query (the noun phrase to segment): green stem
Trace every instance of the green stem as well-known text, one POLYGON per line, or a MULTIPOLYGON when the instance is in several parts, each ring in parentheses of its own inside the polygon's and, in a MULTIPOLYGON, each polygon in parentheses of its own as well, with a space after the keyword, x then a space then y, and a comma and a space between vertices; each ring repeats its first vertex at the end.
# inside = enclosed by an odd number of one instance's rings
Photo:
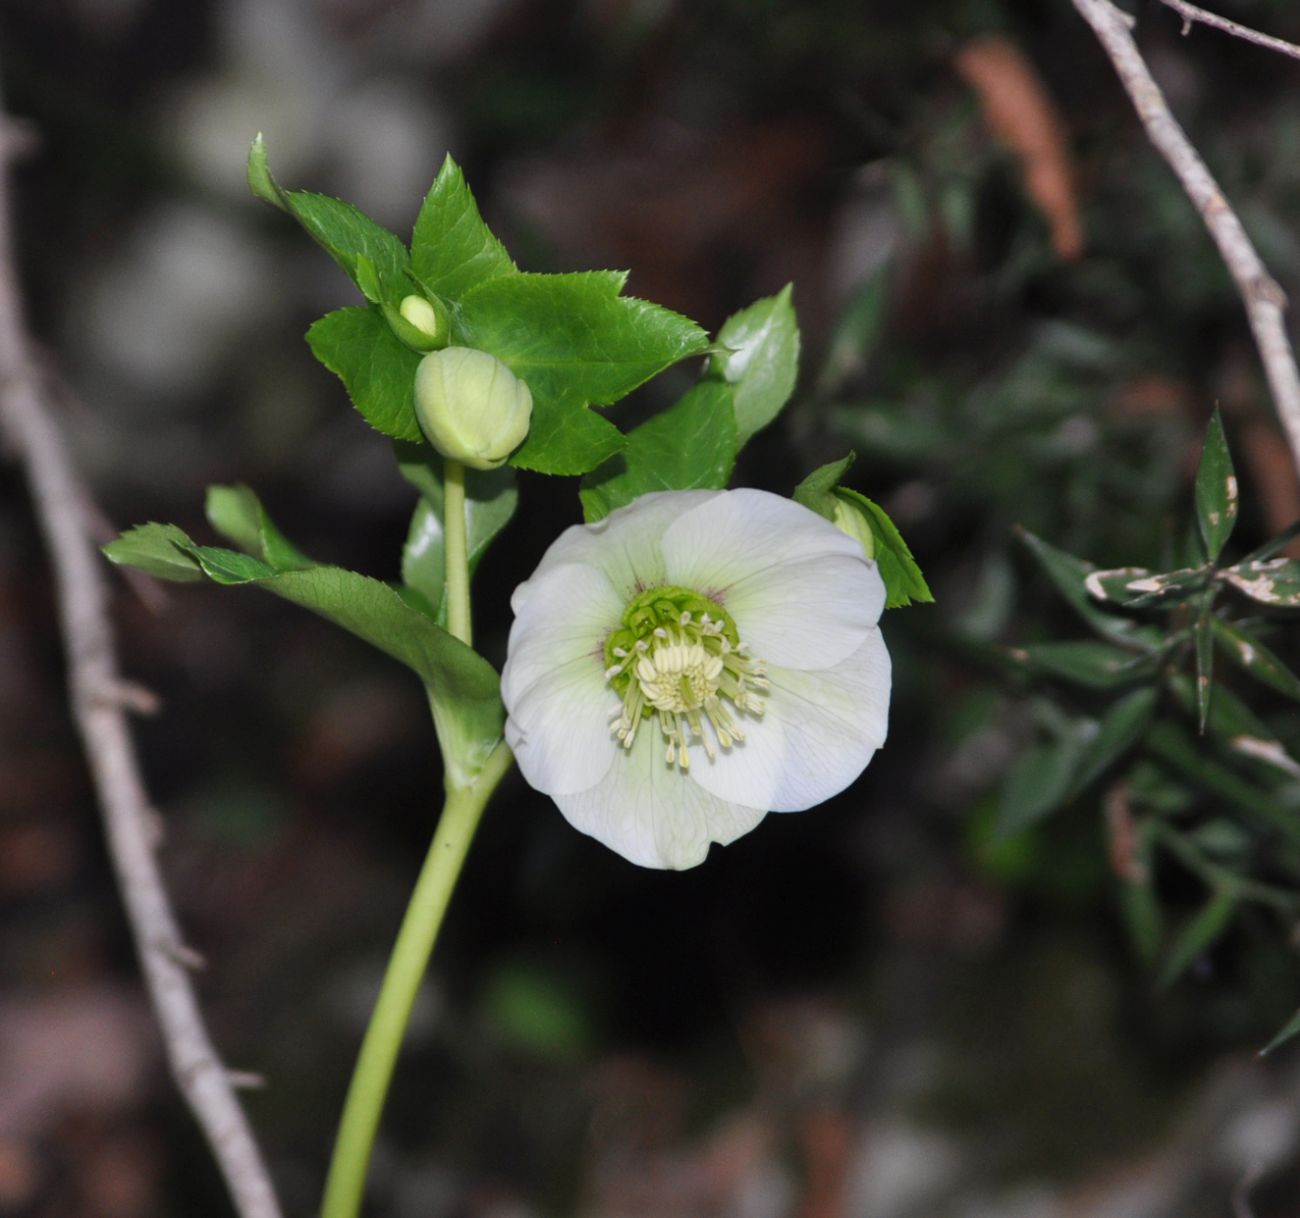
POLYGON ((446 458, 444 464, 445 565, 448 611, 448 625, 450 633, 468 645, 472 645, 472 628, 470 603, 466 524, 465 467, 457 461, 446 458))
POLYGON ((368 1165, 380 1117, 413 1003, 429 961, 453 890, 485 804, 514 759, 507 745, 501 742, 490 756, 472 785, 449 791, 441 818, 399 932, 346 1097, 321 1208, 321 1218, 355 1218, 360 1210, 368 1165))

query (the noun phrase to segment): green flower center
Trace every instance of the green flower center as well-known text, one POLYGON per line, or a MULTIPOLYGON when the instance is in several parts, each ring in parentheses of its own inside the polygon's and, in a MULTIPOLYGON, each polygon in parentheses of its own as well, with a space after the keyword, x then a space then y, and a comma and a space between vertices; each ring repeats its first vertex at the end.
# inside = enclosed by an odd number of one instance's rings
POLYGON ((665 744, 665 761, 685 773, 689 768, 688 745, 700 744, 710 760, 746 738, 737 716, 747 713, 761 718, 769 685, 764 662, 751 658, 730 615, 717 603, 687 588, 665 585, 642 592, 627 605, 620 627, 611 633, 604 646, 606 678, 622 705, 610 728, 624 749, 630 749, 642 720, 656 715, 665 744))

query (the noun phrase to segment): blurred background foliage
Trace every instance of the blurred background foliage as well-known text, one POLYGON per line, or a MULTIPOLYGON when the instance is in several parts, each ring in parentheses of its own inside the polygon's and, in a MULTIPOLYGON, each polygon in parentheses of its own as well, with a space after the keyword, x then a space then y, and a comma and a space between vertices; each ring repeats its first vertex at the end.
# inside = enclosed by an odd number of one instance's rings
MULTIPOLYGON (((341 273, 291 225, 247 196, 242 162, 253 133, 265 131, 283 182, 341 195, 402 232, 448 149, 464 166, 488 220, 529 269, 629 268, 631 288, 709 326, 792 280, 806 345, 796 404, 746 451, 737 481, 787 493, 813 467, 857 449, 851 484, 887 507, 922 564, 938 602, 887 616, 896 680, 890 742, 857 785, 822 810, 770 822, 688 874, 643 873, 568 829, 549 802, 510 779, 484 822, 418 1015, 375 1165, 376 1213, 411 1215, 779 1218, 1221 1214, 1247 1190, 1259 1218, 1300 1215, 1300 1066, 1293 1048, 1253 1057, 1300 1005, 1292 859, 1276 825, 1300 812, 1296 774, 1201 739, 1161 667, 1159 716, 1182 722, 1183 767, 1143 746, 1086 781, 1062 784, 1053 752, 1144 684, 1071 679, 1033 648, 1089 634, 1024 533, 1105 568, 1181 566, 1204 428, 1218 404, 1243 490, 1230 563, 1300 518, 1300 489, 1268 401, 1239 302, 1197 218, 1144 140, 1109 67, 1068 3, 630 0, 59 0, 0 7, 5 102, 36 139, 16 178, 17 227, 29 307, 109 535, 134 522, 171 519, 201 537, 204 486, 248 482, 289 534, 322 559, 393 577, 414 493, 300 338, 311 319, 354 298, 341 273), (1245 789, 1193 772, 1209 759, 1245 789), (1259 790, 1278 815, 1261 826, 1259 790)), ((256 593, 118 584, 125 668, 162 696, 166 709, 138 729, 182 921, 210 961, 201 988, 227 1060, 270 1080, 248 1100, 292 1213, 310 1211, 373 990, 428 835, 439 775, 418 684, 328 625, 256 593)), ((228 1211, 204 1152, 162 1072, 65 705, 48 575, 22 485, 8 476, 0 499, 0 1215, 224 1215, 228 1211)), ((1293 63, 1181 22, 1153 1, 1135 10, 1149 63, 1284 287, 1300 292, 1300 104, 1293 63)), ((480 639, 502 658, 511 589, 578 509, 575 485, 525 478, 523 511, 479 572, 480 639)), ((1219 715, 1240 706, 1296 756, 1295 704, 1219 660, 1219 715)), ((1287 0, 1224 1, 1224 14, 1300 41, 1300 19, 1287 0)), ((1261 635, 1285 664, 1297 661, 1292 610, 1261 635)), ((1188 627, 1177 609, 1129 615, 1166 641, 1188 627)), ((673 397, 672 374, 617 414, 625 424, 673 397)), ((1177 643, 1174 668, 1194 674, 1194 648, 1177 643)), ((1231 621, 1263 615, 1227 592, 1231 621)))

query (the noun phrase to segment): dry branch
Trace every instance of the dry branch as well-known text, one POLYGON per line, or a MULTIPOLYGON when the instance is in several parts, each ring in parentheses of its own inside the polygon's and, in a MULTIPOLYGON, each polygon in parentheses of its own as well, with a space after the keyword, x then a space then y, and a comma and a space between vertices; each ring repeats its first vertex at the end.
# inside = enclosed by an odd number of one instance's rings
POLYGON ((1300 473, 1300 374, 1284 322, 1285 295, 1264 266, 1243 227, 1200 156, 1178 124, 1138 50, 1130 31, 1131 19, 1108 0, 1073 0, 1074 6, 1093 29, 1131 99, 1152 144, 1168 163, 1212 236, 1241 296, 1296 469, 1300 473))
POLYGON ((140 691, 119 678, 108 611, 103 562, 89 536, 89 500, 49 409, 43 384, 34 365, 21 316, 10 229, 6 171, 14 143, 0 114, 0 429, 26 475, 53 569, 73 708, 101 807, 112 861, 173 1075, 205 1133, 241 1218, 280 1218, 279 1206, 259 1149, 232 1088, 232 1080, 207 1033, 186 966, 195 954, 184 945, 153 850, 154 817, 138 766, 126 718, 127 709, 139 709, 140 691))
POLYGON ((1188 35, 1192 26, 1197 23, 1216 29, 1254 44, 1300 60, 1300 46, 1257 31, 1181 0, 1160 0, 1163 4, 1183 18, 1183 33, 1188 35))

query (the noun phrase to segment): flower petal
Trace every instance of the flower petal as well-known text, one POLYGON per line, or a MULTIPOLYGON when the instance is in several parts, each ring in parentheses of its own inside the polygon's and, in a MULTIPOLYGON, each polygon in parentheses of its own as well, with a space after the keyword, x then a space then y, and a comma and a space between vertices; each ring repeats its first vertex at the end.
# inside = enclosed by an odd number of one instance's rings
POLYGON ((855 654, 831 668, 810 672, 787 669, 770 669, 772 687, 765 718, 776 717, 782 724, 785 748, 783 777, 767 807, 776 812, 805 810, 839 793, 856 779, 886 738, 891 684, 891 661, 880 630, 873 629, 855 654))
POLYGON ((724 801, 706 791, 689 776, 667 765, 658 736, 645 723, 630 752, 616 758, 600 783, 585 792, 554 797, 564 817, 577 829, 593 837, 632 862, 642 866, 680 870, 698 865, 706 856, 711 842, 725 845, 754 828, 764 817, 765 811, 724 801))
POLYGON ((528 783, 549 794, 587 789, 599 780, 619 750, 608 725, 618 703, 605 679, 602 649, 608 631, 617 625, 622 606, 602 572, 591 566, 558 566, 531 581, 533 590, 511 629, 508 658, 502 674, 502 696, 508 711, 507 737, 528 783))
POLYGON ((547 550, 531 579, 517 588, 512 599, 512 607, 517 614, 531 595, 534 580, 560 565, 583 564, 598 567, 604 572, 621 598, 620 609, 639 591, 665 581, 664 564, 660 549, 660 540, 665 530, 684 513, 724 494, 717 491, 687 491, 683 492, 658 492, 645 495, 594 524, 572 526, 564 531, 547 550))
POLYGON ((712 761, 698 744, 692 746, 690 752, 690 776, 707 791, 721 799, 768 810, 784 778, 787 748, 782 721, 766 713, 762 718, 747 714, 737 717, 745 732, 745 739, 724 750, 720 748, 712 761))
POLYGON ((803 669, 823 668, 853 654, 880 617, 886 594, 875 565, 864 558, 860 544, 811 511, 782 497, 755 490, 736 490, 693 508, 668 528, 661 543, 669 581, 707 594, 727 608, 752 653, 772 665, 803 669))

